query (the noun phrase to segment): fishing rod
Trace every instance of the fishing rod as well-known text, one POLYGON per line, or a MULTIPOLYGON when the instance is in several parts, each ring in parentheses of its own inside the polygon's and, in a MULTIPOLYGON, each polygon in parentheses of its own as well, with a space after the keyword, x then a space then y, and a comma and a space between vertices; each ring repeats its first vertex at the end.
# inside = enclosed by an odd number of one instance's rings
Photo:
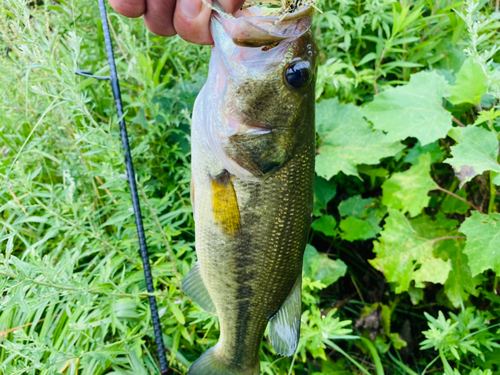
POLYGON ((137 231, 139 241, 140 255, 142 260, 151 314, 161 374, 168 374, 168 368, 162 335, 161 325, 155 296, 153 295, 154 290, 148 252, 139 200, 138 196, 132 157, 131 155, 127 131, 123 111, 120 87, 116 69, 114 54, 112 45, 104 0, 98 0, 102 25, 110 72, 110 76, 95 76, 90 72, 77 69, 76 74, 101 80, 110 80, 116 108, 121 136, 122 144, 125 154, 125 160, 127 175, 131 196, 137 231))

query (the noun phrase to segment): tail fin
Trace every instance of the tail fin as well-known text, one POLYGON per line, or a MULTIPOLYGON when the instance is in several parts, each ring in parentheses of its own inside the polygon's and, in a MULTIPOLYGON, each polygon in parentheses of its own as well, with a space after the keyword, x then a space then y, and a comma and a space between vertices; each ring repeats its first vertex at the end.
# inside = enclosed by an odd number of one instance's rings
POLYGON ((260 363, 259 360, 254 368, 240 368, 232 365, 228 365, 216 357, 215 346, 206 352, 192 364, 187 374, 188 375, 260 375, 260 363))

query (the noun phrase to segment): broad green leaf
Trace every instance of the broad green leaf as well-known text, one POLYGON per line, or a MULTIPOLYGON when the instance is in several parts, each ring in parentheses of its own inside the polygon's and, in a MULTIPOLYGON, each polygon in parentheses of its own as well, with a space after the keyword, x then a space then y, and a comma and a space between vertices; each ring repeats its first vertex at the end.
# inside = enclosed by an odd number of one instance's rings
POLYGON ((315 196, 313 212, 314 216, 322 216, 327 209, 327 206, 330 200, 333 199, 336 194, 336 185, 334 181, 328 181, 318 176, 315 176, 314 193, 315 196))
POLYGON ((404 161, 413 165, 415 165, 418 161, 418 157, 424 153, 428 153, 431 157, 431 164, 441 160, 445 157, 446 153, 442 151, 437 140, 435 142, 428 144, 425 146, 421 146, 419 141, 413 148, 409 150, 408 154, 405 156, 404 161))
POLYGON ((442 99, 446 85, 445 79, 441 76, 434 72, 421 72, 411 76, 410 82, 406 86, 402 86, 385 91, 375 96, 374 100, 363 108, 363 114, 374 124, 374 128, 387 132, 387 141, 397 141, 412 137, 417 138, 423 146, 445 137, 447 133, 452 127, 452 115, 442 108, 442 99))
POLYGON ((335 197, 336 193, 336 186, 334 182, 326 180, 320 177, 316 176, 315 179, 314 191, 316 199, 322 204, 325 208, 329 201, 335 197))
POLYGON ((141 125, 146 130, 149 125, 147 117, 146 117, 144 108, 141 108, 135 117, 131 119, 131 122, 141 125))
POLYGON ((382 178, 388 175, 389 171, 388 170, 384 168, 371 166, 367 165, 358 165, 357 169, 358 169, 359 173, 364 174, 370 176, 371 179, 375 179, 376 177, 380 177, 382 178))
MULTIPOLYGON (((471 206, 464 202, 448 194, 442 203, 441 207, 444 213, 453 214, 451 213, 466 214, 471 207, 471 206)), ((467 194, 465 190, 461 189, 456 191, 455 194, 465 199, 467 198, 467 194)))
MULTIPOLYGON (((498 358, 500 358, 500 348, 496 347, 498 348, 495 348, 490 351, 486 351, 484 354, 485 359, 481 358, 477 358, 475 362, 480 366, 483 368, 488 369, 492 369, 497 368, 498 370, 498 358)), ((499 375, 499 371, 497 370, 494 374, 490 373, 484 375, 499 375)))
POLYGON ((418 234, 420 236, 427 239, 435 239, 437 238, 458 235, 456 229, 460 223, 454 219, 448 219, 442 212, 438 212, 434 218, 430 216, 423 214, 411 220, 411 225, 418 234))
POLYGON ((413 280, 416 288, 424 288, 424 282, 438 283, 443 284, 447 280, 448 274, 451 268, 450 262, 437 258, 433 254, 433 241, 420 237, 403 214, 397 210, 389 209, 389 215, 386 219, 384 228, 378 241, 374 241, 374 251, 376 254, 376 258, 369 261, 374 267, 383 273, 388 281, 395 284, 395 289, 396 293, 401 293, 408 290, 413 280))
POLYGON ((368 207, 374 203, 374 198, 369 198, 363 199, 360 195, 356 195, 345 200, 340 203, 338 207, 339 214, 342 216, 352 216, 357 218, 361 218, 363 214, 368 207))
POLYGON ((448 275, 451 269, 450 261, 443 261, 442 259, 429 256, 427 259, 421 260, 421 267, 414 274, 415 283, 415 287, 420 288, 425 288, 424 282, 431 282, 435 283, 444 284, 448 278, 448 275))
POLYGON ((331 285, 341 277, 345 275, 347 268, 346 264, 341 259, 335 260, 331 259, 325 254, 320 254, 313 246, 308 244, 306 247, 304 255, 304 276, 320 281, 327 286, 331 285))
POLYGON ((365 240, 370 239, 376 237, 377 233, 368 221, 363 220, 355 217, 350 216, 340 222, 339 226, 342 231, 340 234, 341 238, 351 242, 357 240, 365 240))
POLYGON ((453 139, 456 143, 460 143, 460 142, 462 138, 462 133, 460 128, 455 127, 451 129, 450 130, 447 135, 448 136, 453 139))
MULTIPOLYGON (((453 167, 457 176, 460 180, 461 186, 477 175, 481 174, 488 169, 495 172, 500 172, 500 165, 497 161, 499 149, 499 142, 494 134, 484 128, 469 126, 461 129, 462 135, 461 140, 459 144, 451 147, 451 154, 453 157, 444 161, 453 167)), ((500 179, 497 180, 493 182, 500 185, 500 179)))
POLYGON ((412 286, 410 286, 410 287, 407 292, 408 292, 411 301, 413 305, 417 305, 420 301, 422 301, 424 297, 424 290, 419 288, 416 288, 412 286))
POLYGON ((364 119, 360 109, 353 104, 340 104, 337 98, 323 101, 317 105, 317 116, 316 125, 321 141, 316 160, 316 171, 319 176, 329 179, 341 171, 347 175, 359 176, 356 168, 357 164, 378 164, 381 158, 393 156, 405 147, 397 141, 389 141, 387 136, 380 131, 374 131, 364 119))
POLYGON ((371 198, 362 199, 360 195, 358 195, 341 202, 338 207, 339 213, 342 216, 349 216, 340 222, 340 228, 342 231, 341 238, 348 241, 372 239, 381 231, 379 224, 385 213, 380 212, 375 205, 375 200, 371 198))
POLYGON ((470 57, 463 64, 457 75, 456 80, 453 86, 449 86, 447 90, 451 95, 448 99, 449 102, 455 105, 463 103, 479 104, 481 100, 482 95, 486 93, 487 87, 488 77, 483 71, 481 66, 470 57))
POLYGON ((467 237, 464 253, 467 254, 469 261, 469 266, 472 272, 472 276, 476 276, 486 270, 491 269, 498 275, 500 272, 500 214, 494 213, 487 215, 482 214, 477 211, 472 211, 471 216, 464 221, 460 228, 460 232, 464 233, 467 237))
POLYGON ((463 253, 464 241, 460 241, 452 239, 449 240, 440 241, 435 252, 438 255, 450 260, 451 264, 451 270, 444 285, 444 291, 454 307, 458 308, 466 301, 467 301, 470 295, 478 296, 479 292, 477 288, 481 283, 480 277, 472 277, 470 267, 469 269, 467 255, 463 253))
POLYGON ((424 207, 428 205, 430 198, 428 195, 429 191, 435 189, 437 185, 430 176, 430 170, 431 160, 430 155, 428 153, 421 155, 418 159, 418 164, 414 165, 408 171, 393 174, 390 178, 383 183, 382 188, 383 192, 382 203, 388 207, 393 209, 397 209, 404 213, 409 212, 410 216, 414 217, 420 213, 424 207))
POLYGON ((322 232, 324 234, 328 236, 335 236, 336 232, 335 228, 336 228, 337 224, 336 221, 333 216, 327 215, 323 215, 312 223, 312 228, 316 231, 322 232))
POLYGON ((407 346, 409 344, 397 333, 391 333, 389 336, 391 341, 395 348, 396 349, 398 350, 402 348, 407 346))

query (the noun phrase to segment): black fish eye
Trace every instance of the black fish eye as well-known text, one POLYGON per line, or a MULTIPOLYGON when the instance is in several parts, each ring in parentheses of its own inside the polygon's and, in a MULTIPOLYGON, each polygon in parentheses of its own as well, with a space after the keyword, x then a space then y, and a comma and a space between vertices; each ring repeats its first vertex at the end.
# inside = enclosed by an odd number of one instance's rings
POLYGON ((288 84, 295 88, 300 88, 309 81, 310 71, 310 65, 308 61, 299 61, 293 63, 288 66, 285 73, 285 77, 288 84))

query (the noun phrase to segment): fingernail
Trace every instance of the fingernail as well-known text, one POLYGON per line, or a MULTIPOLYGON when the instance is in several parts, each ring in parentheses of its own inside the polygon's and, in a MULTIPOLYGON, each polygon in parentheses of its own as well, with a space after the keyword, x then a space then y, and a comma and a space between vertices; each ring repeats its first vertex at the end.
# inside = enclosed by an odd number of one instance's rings
POLYGON ((180 3, 180 7, 183 14, 188 18, 195 18, 200 12, 202 1, 200 0, 182 0, 180 3))

